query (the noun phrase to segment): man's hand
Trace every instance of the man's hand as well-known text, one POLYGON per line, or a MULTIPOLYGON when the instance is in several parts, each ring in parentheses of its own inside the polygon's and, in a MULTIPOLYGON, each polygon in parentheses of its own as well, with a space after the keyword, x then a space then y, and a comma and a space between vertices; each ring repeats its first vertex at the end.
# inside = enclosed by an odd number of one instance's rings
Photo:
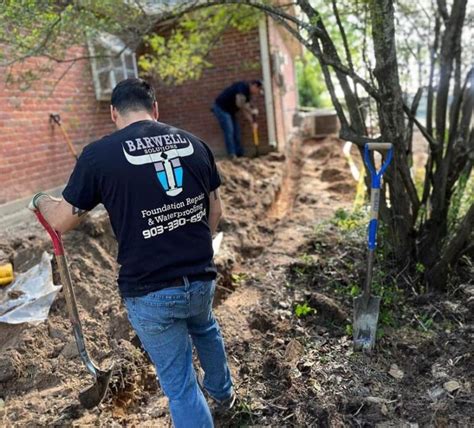
POLYGON ((33 211, 39 210, 43 216, 53 229, 61 233, 64 233, 76 227, 80 222, 83 216, 89 212, 73 206, 63 199, 55 198, 44 193, 38 193, 33 197, 28 206, 29 209, 33 211))

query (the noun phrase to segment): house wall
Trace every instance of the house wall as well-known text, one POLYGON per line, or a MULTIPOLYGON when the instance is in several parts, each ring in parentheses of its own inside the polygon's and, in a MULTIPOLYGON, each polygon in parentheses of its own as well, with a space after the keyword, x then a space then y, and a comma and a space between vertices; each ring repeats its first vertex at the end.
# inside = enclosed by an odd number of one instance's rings
MULTIPOLYGON (((154 81, 160 112, 160 120, 191 132, 208 144, 217 156, 222 156, 226 154, 223 134, 217 121, 210 109, 219 93, 235 81, 243 80, 262 79, 262 74, 258 28, 244 33, 234 30, 226 32, 211 52, 208 60, 214 66, 205 70, 199 80, 189 81, 177 86, 167 86, 154 81)), ((255 103, 259 111, 259 128, 261 145, 268 145, 267 126, 266 122, 264 100, 263 96, 259 96, 255 103)), ((248 154, 254 154, 254 149, 250 124, 239 114, 239 118, 242 134, 242 142, 248 154)))
MULTIPOLYGON (((0 204, 27 196, 42 190, 56 187, 66 182, 75 162, 59 129, 50 125, 49 113, 59 113, 64 127, 80 153, 82 146, 111 132, 114 128, 109 116, 109 103, 96 101, 89 61, 80 61, 73 66, 64 78, 57 83, 59 78, 70 64, 58 64, 50 77, 32 83, 32 87, 23 91, 17 86, 8 86, 0 80, 0 204), (57 82, 54 92, 50 94, 57 82)), ((86 54, 82 48, 74 48, 71 53, 78 56, 86 54)))

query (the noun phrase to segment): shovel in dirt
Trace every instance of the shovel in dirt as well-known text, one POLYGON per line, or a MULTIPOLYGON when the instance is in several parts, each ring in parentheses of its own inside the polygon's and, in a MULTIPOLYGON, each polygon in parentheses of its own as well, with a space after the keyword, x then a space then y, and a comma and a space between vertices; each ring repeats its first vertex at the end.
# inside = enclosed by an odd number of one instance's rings
POLYGON ((381 297, 371 295, 371 287, 377 235, 380 193, 382 176, 391 162, 393 149, 391 143, 367 143, 364 149, 364 160, 370 172, 371 178, 371 201, 370 220, 368 228, 368 248, 367 271, 366 279, 363 292, 360 296, 354 299, 353 341, 354 350, 358 351, 362 350, 369 351, 374 348, 376 337, 376 333, 379 314, 381 297), (377 171, 370 158, 370 150, 388 150, 386 158, 379 171, 377 171))
POLYGON ((60 233, 54 230, 45 219, 39 210, 34 210, 35 214, 42 225, 50 236, 52 241, 61 281, 64 287, 67 307, 69 318, 71 322, 76 343, 80 356, 88 371, 95 379, 95 384, 79 393, 79 400, 84 407, 89 409, 98 405, 107 393, 109 383, 112 375, 113 365, 104 371, 99 369, 89 356, 86 347, 83 334, 70 274, 60 233))

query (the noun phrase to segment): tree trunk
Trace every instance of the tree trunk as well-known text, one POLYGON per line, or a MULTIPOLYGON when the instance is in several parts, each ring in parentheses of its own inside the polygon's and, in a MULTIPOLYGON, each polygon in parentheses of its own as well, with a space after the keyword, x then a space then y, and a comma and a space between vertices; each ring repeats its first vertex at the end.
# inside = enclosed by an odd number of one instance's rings
MULTIPOLYGON (((451 123, 448 123, 448 117, 449 91, 455 60, 459 55, 461 47, 461 34, 465 17, 466 6, 467 0, 454 0, 450 16, 447 17, 443 1, 439 10, 445 21, 446 28, 442 37, 439 61, 439 81, 437 91, 435 114, 436 136, 438 144, 432 148, 432 157, 435 170, 433 177, 433 185, 431 195, 431 209, 428 219, 420 232, 420 241, 418 251, 420 261, 430 270, 438 261, 448 233, 448 214, 452 188, 456 180, 449 180, 450 172, 453 166, 453 160, 455 148, 454 144, 455 140, 466 141, 466 135, 458 139, 459 114, 453 114, 451 123)), ((461 102, 462 95, 458 89, 455 93, 456 97, 452 104, 452 111, 460 109, 455 105, 461 102)))
POLYGON ((406 263, 413 255, 415 244, 413 228, 414 222, 413 206, 407 189, 410 185, 410 177, 406 155, 405 144, 405 124, 403 107, 402 92, 399 81, 395 40, 394 17, 393 4, 391 0, 371 0, 370 8, 376 65, 374 72, 382 97, 382 102, 378 103, 378 111, 382 140, 394 144, 394 164, 387 171, 387 180, 389 184, 391 205, 389 218, 382 219, 389 225, 390 237, 394 252, 401 263, 406 263))
POLYGON ((450 243, 446 246, 438 262, 426 272, 425 279, 430 287, 445 291, 449 272, 449 267, 455 262, 460 252, 467 243, 471 242, 474 225, 474 204, 472 204, 450 243))

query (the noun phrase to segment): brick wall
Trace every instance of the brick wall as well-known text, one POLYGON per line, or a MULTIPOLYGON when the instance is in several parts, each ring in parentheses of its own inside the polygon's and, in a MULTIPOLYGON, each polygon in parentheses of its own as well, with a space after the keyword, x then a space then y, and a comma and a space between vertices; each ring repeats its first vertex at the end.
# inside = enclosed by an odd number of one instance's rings
MULTIPOLYGON (((68 73, 57 85, 51 96, 51 90, 69 64, 58 64, 52 75, 34 83, 28 90, 23 91, 17 87, 7 86, 0 80, 0 204, 30 195, 38 191, 58 186, 66 182, 73 167, 74 160, 59 129, 49 124, 49 113, 60 113, 64 127, 80 153, 81 146, 111 132, 114 128, 109 116, 109 103, 96 102, 89 62, 82 61, 75 64, 68 73)), ((81 47, 72 49, 71 53, 78 56, 85 53, 81 47)))
MULTIPOLYGON (((216 118, 210 110, 214 100, 220 92, 235 81, 262 78, 259 37, 258 27, 248 32, 244 33, 233 30, 226 32, 214 49, 210 53, 209 60, 213 67, 206 70, 198 81, 190 81, 178 86, 166 86, 155 82, 155 86, 159 105, 161 121, 183 128, 199 137, 209 145, 217 156, 225 155, 224 138, 216 118)), ((259 117, 260 145, 268 144, 268 140, 264 102, 264 96, 259 96, 256 104, 260 112, 259 117)), ((249 122, 239 116, 242 133, 242 142, 248 153, 254 154, 251 129, 249 122)))

